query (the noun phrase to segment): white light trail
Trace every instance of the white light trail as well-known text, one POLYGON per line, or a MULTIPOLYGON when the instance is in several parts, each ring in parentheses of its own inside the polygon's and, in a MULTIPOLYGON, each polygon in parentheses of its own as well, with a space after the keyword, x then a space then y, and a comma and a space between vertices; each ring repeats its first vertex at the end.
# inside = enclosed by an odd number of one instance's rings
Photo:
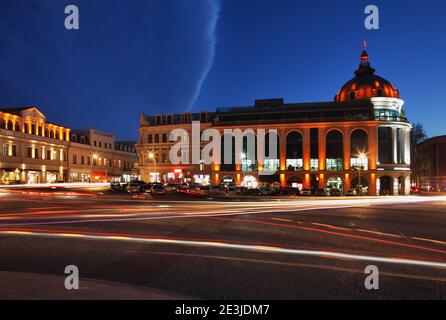
POLYGON ((375 262, 406 265, 427 267, 442 268, 446 269, 446 263, 431 261, 385 257, 343 253, 327 251, 307 250, 291 249, 279 247, 254 245, 238 244, 220 242, 206 241, 184 240, 157 238, 143 238, 130 236, 112 235, 96 235, 82 234, 38 232, 28 231, 0 231, 0 234, 28 236, 53 237, 66 238, 73 238, 97 240, 105 240, 148 243, 166 244, 201 247, 208 247, 246 251, 253 251, 269 253, 279 253, 303 256, 314 256, 322 258, 328 258, 345 259, 359 261, 375 262))

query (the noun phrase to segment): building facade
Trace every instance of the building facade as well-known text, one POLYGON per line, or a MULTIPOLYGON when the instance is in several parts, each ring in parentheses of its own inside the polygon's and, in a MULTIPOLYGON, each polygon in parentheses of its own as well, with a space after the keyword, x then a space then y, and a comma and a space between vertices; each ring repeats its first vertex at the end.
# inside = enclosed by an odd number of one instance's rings
POLYGON ((86 130, 73 130, 71 134, 71 142, 68 155, 69 169, 69 182, 104 182, 109 181, 128 182, 132 179, 136 179, 139 175, 134 165, 138 159, 137 153, 133 142, 128 141, 124 142, 115 141, 115 134, 90 129, 86 130))
MULTIPOLYGON (((404 101, 400 99, 398 90, 388 81, 376 75, 369 62, 369 57, 365 49, 361 54, 359 67, 355 73, 355 77, 342 86, 333 101, 314 103, 284 103, 283 99, 257 100, 252 106, 224 108, 211 112, 140 116, 140 140, 137 146, 139 157, 138 167, 144 180, 173 181, 180 182, 187 181, 205 184, 231 183, 252 188, 259 185, 287 186, 316 191, 321 188, 327 191, 338 189, 343 192, 359 186, 370 195, 387 195, 408 194, 410 190, 410 124, 406 118, 403 108, 404 101), (219 161, 207 166, 203 163, 171 165, 168 152, 176 142, 169 141, 169 135, 172 130, 180 128, 186 130, 190 137, 193 133, 192 129, 194 121, 200 121, 200 132, 210 128, 218 130, 221 136, 221 159, 225 158, 224 153, 228 143, 234 145, 234 137, 225 139, 225 129, 240 129, 244 132, 262 129, 267 132, 263 149, 268 150, 270 131, 277 142, 276 158, 268 157, 260 161, 256 153, 248 155, 249 134, 244 135, 242 153, 226 156, 232 161, 219 161), (266 170, 275 173, 268 175, 260 174, 266 170)), ((253 137, 258 151, 257 137, 253 137)), ((208 142, 200 142, 202 147, 208 142)), ((192 163, 190 157, 186 163, 192 163)))
POLYGON ((66 180, 68 172, 67 161, 67 152, 70 141, 70 129, 62 126, 47 122, 46 117, 35 107, 28 107, 24 108, 8 108, 0 109, 0 184, 19 183, 48 183, 66 180))
POLYGON ((416 146, 419 160, 419 180, 420 187, 424 190, 446 191, 446 136, 436 136, 428 139, 416 146))

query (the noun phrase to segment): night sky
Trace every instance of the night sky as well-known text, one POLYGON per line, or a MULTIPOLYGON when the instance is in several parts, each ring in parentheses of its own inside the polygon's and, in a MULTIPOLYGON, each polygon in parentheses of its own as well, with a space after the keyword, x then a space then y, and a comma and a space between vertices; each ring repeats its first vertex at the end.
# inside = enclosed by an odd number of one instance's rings
POLYGON ((438 0, 418 1, 382 1, 334 0, 318 1, 273 0, 0 0, 0 107, 13 107, 35 105, 47 115, 48 120, 73 128, 92 128, 113 132, 121 139, 136 139, 140 114, 211 110, 222 106, 252 105, 253 99, 283 97, 288 102, 330 101, 342 85, 351 78, 358 65, 363 39, 367 39, 371 64, 379 75, 389 80, 399 89, 410 121, 423 123, 429 135, 445 134, 446 44, 444 15, 446 2, 438 0), (80 12, 80 31, 67 31, 64 27, 64 7, 70 4, 78 5, 80 12), (364 8, 370 3, 380 8, 380 30, 369 31, 364 28, 364 8))

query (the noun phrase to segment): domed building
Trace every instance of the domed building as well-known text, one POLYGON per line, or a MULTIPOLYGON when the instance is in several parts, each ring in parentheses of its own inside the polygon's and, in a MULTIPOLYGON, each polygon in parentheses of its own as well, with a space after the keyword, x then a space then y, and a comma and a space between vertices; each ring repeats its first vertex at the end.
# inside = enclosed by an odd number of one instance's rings
POLYGON ((355 77, 343 85, 332 101, 311 103, 285 103, 282 98, 256 100, 253 105, 218 109, 214 112, 210 112, 141 116, 140 129, 140 141, 137 147, 140 158, 139 166, 143 180, 170 182, 192 182, 200 184, 215 184, 238 185, 250 188, 262 186, 295 188, 306 194, 331 195, 404 195, 410 192, 410 147, 409 138, 411 126, 405 116, 399 92, 391 82, 375 74, 375 69, 371 67, 365 45, 355 77), (190 138, 209 129, 217 130, 221 135, 219 158, 208 164, 199 157, 190 156, 196 150, 201 150, 206 143, 202 139, 200 148, 190 142, 189 152, 180 164, 171 164, 169 154, 174 142, 168 139, 172 129, 182 129, 190 138), (259 134, 263 129, 266 134, 261 139, 259 134), (198 122, 199 128, 193 128, 198 122))
POLYGON ((375 69, 372 68, 369 62, 369 57, 364 48, 364 50, 361 55, 359 68, 355 72, 355 77, 342 86, 335 98, 336 103, 344 103, 348 101, 363 100, 368 100, 375 97, 399 98, 399 91, 387 80, 375 74, 375 69))

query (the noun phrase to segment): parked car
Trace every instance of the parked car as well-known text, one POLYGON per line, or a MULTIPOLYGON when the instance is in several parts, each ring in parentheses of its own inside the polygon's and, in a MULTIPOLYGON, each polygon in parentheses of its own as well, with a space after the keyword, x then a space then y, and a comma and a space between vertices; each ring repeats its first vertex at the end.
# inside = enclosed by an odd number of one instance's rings
POLYGON ((300 196, 301 193, 299 188, 288 188, 289 195, 292 196, 300 196))
POLYGON ((420 193, 420 189, 417 187, 411 187, 410 193, 413 194, 418 194, 420 193))
POLYGON ((214 185, 210 186, 210 195, 213 196, 217 195, 222 191, 222 187, 219 185, 214 185))
POLYGON ((204 195, 211 195, 211 187, 209 186, 200 186, 197 188, 200 193, 204 195))
POLYGON ((302 196, 311 196, 311 192, 310 189, 303 189, 301 193, 302 196))
POLYGON ((112 182, 110 185, 111 192, 112 191, 117 192, 122 191, 122 187, 120 183, 118 182, 112 182))
POLYGON ((261 187, 260 189, 259 187, 259 195, 264 196, 269 196, 273 194, 273 191, 270 189, 265 187, 261 187))
POLYGON ((352 189, 349 189, 346 194, 346 196, 356 196, 357 194, 356 190, 352 189))
POLYGON ((247 189, 245 193, 246 193, 247 196, 259 196, 260 194, 259 189, 254 188, 250 188, 248 189, 247 189))
POLYGON ((335 189, 331 189, 329 193, 330 193, 330 196, 342 196, 342 192, 341 189, 339 189, 333 188, 335 189))
POLYGON ((166 194, 167 193, 174 193, 179 192, 177 191, 181 189, 181 184, 173 183, 169 183, 164 186, 166 194))
POLYGON ((131 181, 127 186, 127 192, 132 193, 141 193, 145 192, 148 187, 148 185, 143 181, 131 181))
POLYGON ((163 184, 159 183, 152 183, 149 189, 147 190, 152 196, 157 195, 164 195, 166 192, 164 187, 163 184))

